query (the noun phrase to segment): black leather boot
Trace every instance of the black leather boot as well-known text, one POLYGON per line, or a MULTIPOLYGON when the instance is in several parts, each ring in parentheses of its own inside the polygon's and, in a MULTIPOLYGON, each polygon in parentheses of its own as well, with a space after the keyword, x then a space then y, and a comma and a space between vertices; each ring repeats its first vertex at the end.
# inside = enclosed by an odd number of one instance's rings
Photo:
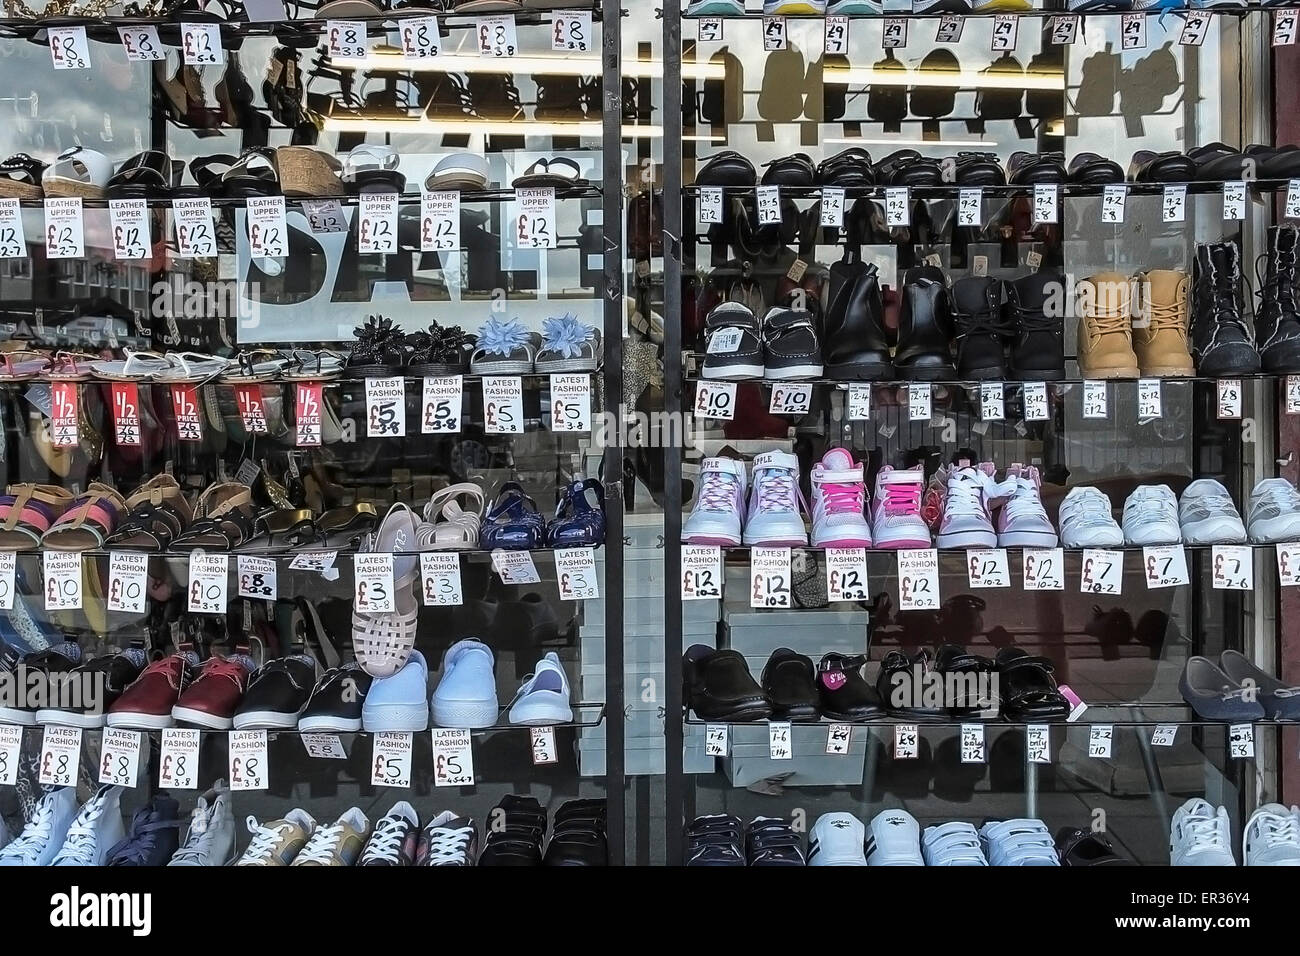
POLYGON ((897 348, 893 362, 900 377, 907 380, 930 381, 955 378, 956 372, 952 360, 950 344, 952 327, 946 286, 942 270, 932 266, 919 266, 908 270, 903 284, 897 348))
POLYGON ((824 342, 825 371, 826 377, 843 380, 882 380, 891 378, 894 374, 883 319, 883 306, 876 265, 863 263, 853 252, 848 252, 844 260, 832 266, 830 276, 830 298, 824 324, 825 333, 824 342))
POLYGON ((1010 330, 1004 325, 1002 311, 1003 285, 1001 280, 985 276, 969 276, 957 280, 949 291, 950 305, 956 329, 957 375, 964 380, 1006 380, 1006 340, 1010 330))
POLYGON ((1239 249, 1234 242, 1198 244, 1195 251, 1190 332, 1192 351, 1199 374, 1209 377, 1229 377, 1255 373, 1260 370, 1260 360, 1244 318, 1243 281, 1239 249))
POLYGON ((1255 323, 1262 369, 1271 373, 1300 373, 1300 304, 1297 300, 1300 269, 1297 265, 1297 255, 1300 250, 1300 229, 1293 225, 1283 225, 1268 228, 1264 275, 1261 283, 1260 304, 1255 323))
POLYGON ((1021 381, 1057 381, 1065 378, 1064 351, 1065 280, 1062 274, 1054 272, 1037 272, 1005 284, 1006 300, 1004 315, 1013 336, 1009 370, 1011 379, 1021 381))

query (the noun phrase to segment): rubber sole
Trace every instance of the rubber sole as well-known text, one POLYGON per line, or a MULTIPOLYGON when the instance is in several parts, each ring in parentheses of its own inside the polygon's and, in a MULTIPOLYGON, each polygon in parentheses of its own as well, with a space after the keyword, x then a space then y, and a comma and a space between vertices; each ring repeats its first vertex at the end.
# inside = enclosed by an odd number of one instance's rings
POLYGON ((490 727, 496 725, 499 714, 499 706, 496 698, 473 701, 439 700, 435 695, 432 704, 433 723, 438 727, 473 729, 490 727))
POLYGON ((25 726, 36 726, 38 721, 37 711, 27 711, 15 708, 0 708, 0 723, 4 723, 25 726))
POLYGON ((177 721, 213 730, 229 730, 232 726, 232 718, 213 715, 197 709, 175 706, 172 710, 172 717, 177 721))
POLYGON ((110 712, 106 718, 106 726, 128 729, 147 730, 158 730, 175 726, 175 721, 171 713, 161 714, 149 714, 129 712, 110 712))
POLYGON ((573 723, 573 711, 567 701, 551 700, 531 701, 526 697, 509 710, 508 723, 515 725, 540 726, 573 723))
POLYGON ((720 381, 759 379, 764 376, 764 366, 760 364, 754 365, 729 365, 720 367, 710 368, 706 363, 700 373, 702 379, 720 381))
POLYGON ((1082 380, 1136 379, 1141 377, 1141 371, 1136 367, 1084 368, 1081 364, 1080 373, 1082 380))
POLYGON ((812 539, 812 547, 817 548, 865 548, 869 549, 873 547, 870 537, 856 537, 821 539, 814 535, 812 539))
POLYGON ((76 727, 87 729, 95 729, 102 728, 105 724, 106 715, 102 713, 96 713, 92 714, 49 709, 44 709, 36 711, 36 723, 42 725, 50 725, 76 727))
POLYGON ((998 536, 998 547, 1007 548, 1054 548, 1058 546, 1058 535, 1053 531, 1042 531, 1038 532, 1028 531, 1003 533, 998 536))
POLYGON ((812 705, 799 705, 786 709, 772 708, 771 721, 785 721, 803 723, 820 721, 822 714, 820 709, 812 705))
POLYGON ((805 379, 812 379, 821 377, 823 373, 823 365, 816 365, 807 364, 787 366, 775 368, 765 367, 763 373, 764 381, 787 381, 805 379))
POLYGON ((235 715, 233 722, 235 729, 292 729, 298 726, 298 714, 269 711, 251 711, 235 715))
POLYGON ((364 731, 369 733, 388 732, 421 732, 429 728, 429 711, 428 704, 385 704, 370 708, 363 709, 362 723, 364 731))
POLYGON ((895 373, 892 364, 864 363, 851 363, 847 364, 825 364, 824 373, 826 377, 838 380, 865 381, 874 381, 893 380, 895 373))
POLYGON ((362 730, 363 722, 360 718, 352 720, 330 716, 320 716, 318 717, 301 718, 298 723, 298 729, 300 733, 354 733, 362 730))
POLYGON ((996 533, 991 531, 972 531, 958 532, 947 534, 939 533, 936 539, 936 547, 940 549, 989 549, 997 547, 997 538, 996 533))
POLYGON ((706 721, 729 722, 742 722, 759 721, 769 719, 771 712, 770 706, 765 701, 756 701, 739 706, 735 709, 724 714, 718 714, 708 717, 696 714, 698 718, 706 721))
POLYGON ((692 534, 683 536, 682 543, 696 545, 709 545, 723 547, 737 547, 741 545, 741 536, 727 536, 719 534, 692 534))

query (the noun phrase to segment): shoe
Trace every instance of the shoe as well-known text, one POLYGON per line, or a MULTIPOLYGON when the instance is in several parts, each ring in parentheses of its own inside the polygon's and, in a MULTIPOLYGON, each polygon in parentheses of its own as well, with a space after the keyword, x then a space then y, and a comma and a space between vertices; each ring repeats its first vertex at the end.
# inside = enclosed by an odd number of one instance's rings
MULTIPOLYGON (((1063 152, 1052 151, 1041 153, 1033 153, 1025 151, 1017 151, 1012 153, 1007 162, 1007 176, 1009 185, 1060 184, 1067 182, 1068 176, 1063 152)), ((1015 64, 1014 73, 1021 74, 1020 66, 1015 64)), ((1012 72, 1008 63, 1006 72, 1012 72)))
POLYGON ((172 866, 229 866, 235 859, 235 824, 229 788, 223 778, 199 797, 192 812, 189 831, 167 865, 172 866))
POLYGON ((707 316, 705 330, 706 352, 700 374, 703 379, 724 380, 758 379, 764 376, 764 354, 763 341, 758 322, 752 311, 742 303, 729 301, 719 304, 707 316))
POLYGON ((746 831, 746 861, 748 866, 793 866, 802 867, 806 865, 802 839, 793 829, 789 820, 784 818, 760 816, 751 821, 746 831))
POLYGON ((1195 374, 1195 367, 1188 346, 1188 306, 1190 279, 1184 272, 1173 270, 1151 270, 1136 276, 1137 305, 1132 326, 1132 344, 1142 375, 1154 377, 1187 377, 1195 374))
POLYGON ((508 719, 510 724, 540 726, 570 723, 573 719, 570 701, 570 683, 556 652, 548 652, 539 660, 532 673, 521 685, 509 709, 508 719))
MULTIPOLYGON (((65 641, 23 656, 19 665, 25 674, 24 681, 39 681, 48 687, 54 679, 50 675, 70 673, 76 669, 81 659, 81 649, 74 641, 65 641)), ((0 722, 34 727, 38 721, 39 707, 0 706, 0 722)))
POLYGON ((1122 526, 1125 544, 1131 546, 1175 545, 1181 542, 1181 534, 1178 503, 1171 489, 1165 484, 1140 486, 1133 491, 1125 502, 1122 517, 1122 526))
POLYGON ((1231 848, 1231 826, 1227 811, 1222 807, 1216 808, 1203 798, 1192 798, 1179 807, 1172 818, 1170 833, 1170 866, 1237 866, 1231 848))
POLYGON ((543 857, 543 866, 608 866, 607 805, 603 798, 567 800, 555 813, 552 832, 543 857))
POLYGON ((448 810, 437 815, 420 832, 415 861, 415 866, 474 866, 477 860, 478 836, 473 820, 456 816, 453 812, 448 810))
MULTIPOLYGON (((879 15, 883 14, 883 5, 882 0, 828 0, 826 14, 828 16, 836 15, 861 16, 879 15)), ((969 5, 965 9, 969 9, 969 5)))
POLYGON ((1276 803, 1268 803, 1261 806, 1252 813, 1243 830, 1243 865, 1248 866, 1300 866, 1300 810, 1295 807, 1288 808, 1276 803))
POLYGON ((1229 680, 1240 686, 1254 686, 1258 700, 1269 719, 1293 721, 1300 720, 1300 690, 1283 682, 1257 666, 1239 651, 1228 649, 1220 654, 1220 667, 1229 680))
POLYGON ((1008 494, 1009 489, 995 481, 993 463, 983 463, 978 465, 946 466, 939 469, 931 481, 945 490, 942 515, 936 540, 938 548, 994 548, 997 544, 997 536, 991 516, 992 501, 1008 494))
POLYGON ((894 377, 894 369, 884 323, 884 308, 877 267, 845 254, 847 258, 831 267, 829 301, 824 322, 825 335, 823 344, 824 372, 827 377, 838 380, 886 380, 894 377))
POLYGON ((546 530, 547 545, 552 548, 563 548, 587 546, 600 546, 605 540, 606 518, 603 508, 604 490, 599 480, 578 478, 570 482, 562 489, 555 513, 546 530))
MULTIPOLYGON (((1255 316, 1255 326, 1262 370, 1274 374, 1300 372, 1300 303, 1299 299, 1300 269, 1297 265, 1297 255, 1300 250, 1300 229, 1293 225, 1270 226, 1267 235, 1267 251, 1264 256, 1265 268, 1260 287, 1260 304, 1255 316)), ((1256 272, 1258 277, 1260 263, 1257 259, 1256 272)))
POLYGON ((924 472, 920 469, 897 470, 887 465, 881 468, 877 475, 871 515, 871 524, 874 533, 875 547, 879 549, 914 549, 931 547, 932 543, 929 529, 921 515, 920 506, 925 485, 924 472))
POLYGON ((49 790, 40 799, 20 834, 0 850, 0 866, 48 866, 63 847, 70 828, 79 813, 75 786, 49 790))
POLYGON ((969 276, 957 280, 948 291, 951 312, 956 328, 957 375, 964 380, 991 380, 1002 381, 1007 378, 1006 341, 1011 331, 1004 321, 1002 306, 1004 285, 1001 280, 985 276, 969 276))
POLYGON ((822 350, 814 318, 811 312, 775 307, 769 310, 763 321, 762 336, 764 351, 763 379, 770 381, 786 381, 820 377, 823 373, 822 350))
POLYGON ((764 0, 764 16, 785 15, 801 15, 824 16, 826 12, 826 0, 764 0))
POLYGON ((1258 544, 1281 543, 1300 540, 1300 492, 1285 478, 1272 478, 1259 481, 1251 492, 1247 512, 1249 535, 1251 542, 1258 544))
POLYGON ((1041 820, 1021 818, 998 822, 990 821, 978 830, 986 856, 991 866, 1060 866, 1060 859, 1056 850, 1055 842, 1046 826, 1041 820))
POLYGON ((1200 479, 1192 482, 1185 488, 1178 504, 1178 512, 1182 541, 1189 545, 1244 543, 1247 539, 1245 527, 1227 490, 1219 481, 1212 479, 1200 479))
POLYGON ((892 809, 883 811, 874 817, 868 827, 865 846, 867 866, 924 866, 919 840, 921 828, 913 816, 902 810, 892 809))
POLYGON ((246 654, 235 654, 225 658, 213 657, 204 662, 197 675, 180 696, 172 709, 172 717, 177 721, 215 730, 229 730, 232 726, 232 718, 243 696, 250 676, 256 668, 254 661, 246 654))
POLYGON ((599 366, 602 354, 600 333, 596 328, 581 322, 571 313, 562 317, 543 319, 542 342, 534 361, 534 371, 539 374, 574 373, 595 372, 599 366))
POLYGON ((476 346, 470 360, 470 372, 477 375, 525 375, 534 372, 534 361, 538 346, 538 337, 515 319, 506 320, 490 319, 477 331, 476 346))
POLYGON ((754 681, 744 658, 739 652, 728 649, 720 650, 697 643, 686 651, 683 658, 684 702, 700 719, 733 722, 765 720, 771 716, 771 708, 760 685, 754 681))
POLYGON ((467 374, 475 343, 473 337, 464 332, 459 326, 442 327, 434 320, 427 329, 406 335, 406 344, 410 351, 406 358, 406 373, 411 376, 446 376, 467 374))
POLYGON ((717 814, 698 816, 686 828, 685 866, 746 866, 744 828, 739 818, 730 814, 717 814))
POLYGON ((942 720, 948 717, 947 707, 931 706, 933 702, 926 699, 925 690, 926 686, 942 686, 942 676, 933 674, 933 661, 930 651, 923 649, 911 656, 895 649, 887 653, 881 662, 876 684, 877 695, 889 717, 921 721, 942 720))
POLYGON ((753 463, 753 478, 750 490, 743 539, 745 546, 774 546, 805 547, 809 544, 803 515, 806 510, 798 484, 799 476, 799 461, 795 455, 777 450, 757 455, 753 463))
POLYGON ((1187 660, 1179 681, 1179 692, 1198 717, 1207 720, 1243 723, 1260 720, 1265 717, 1265 708, 1257 699, 1257 688, 1252 684, 1244 684, 1231 677, 1212 661, 1202 656, 1191 656, 1187 660))
POLYGON ((743 0, 691 0, 683 16, 689 18, 711 16, 731 16, 740 17, 745 15, 743 0))
POLYGON ((1014 486, 1005 502, 999 510, 996 521, 997 547, 1054 548, 1058 546, 1058 535, 1047 514, 1040 497, 1041 475, 1037 467, 1014 464, 1007 468, 1004 486, 1014 486))
POLYGON ((1124 545, 1124 534, 1120 526, 1113 518, 1113 506, 1105 493, 1092 486, 1080 486, 1071 490, 1062 502, 1058 513, 1062 546, 1069 549, 1090 548, 1114 548, 1124 545))
POLYGON ((540 866, 542 862, 542 846, 547 827, 547 814, 536 798, 507 794, 490 813, 488 819, 493 821, 488 828, 483 848, 478 859, 478 866, 540 866))
POLYGON ((532 498, 526 494, 519 482, 509 481, 502 485, 493 504, 487 510, 480 529, 480 547, 487 551, 500 549, 517 550, 536 550, 545 546, 546 534, 545 522, 532 498))
POLYGON ((1079 282, 1078 362, 1083 379, 1137 378, 1140 373, 1137 357, 1133 349, 1129 278, 1114 272, 1103 272, 1079 282))
POLYGON ((880 695, 863 677, 862 670, 866 663, 865 655, 848 655, 832 652, 823 655, 816 669, 816 688, 820 713, 829 720, 855 722, 873 720, 885 715, 880 695))
POLYGON ((743 462, 731 458, 717 457, 703 459, 700 468, 700 487, 692 512, 683 524, 682 541, 688 544, 734 547, 741 545, 747 483, 746 469, 743 462))
POLYGON ((1118 855, 1108 840, 1101 833, 1066 827, 1059 831, 1056 837, 1056 850, 1062 866, 1070 867, 1112 865, 1134 866, 1135 863, 1118 855))
POLYGON ((1071 159, 1067 168, 1071 184, 1092 185, 1121 184, 1125 182, 1125 171, 1117 162, 1094 152, 1083 152, 1076 155, 1071 159))
POLYGON ((363 866, 409 866, 414 865, 420 832, 419 816, 407 801, 399 801, 376 823, 356 865, 363 866))
POLYGON ((814 669, 811 659, 788 648, 781 647, 773 651, 764 667, 761 677, 761 688, 771 706, 771 719, 781 721, 814 722, 820 719, 819 699, 817 689, 814 683, 814 669))
POLYGON ((871 530, 865 514, 867 500, 863 465, 854 461, 852 454, 844 448, 832 448, 825 453, 820 462, 813 467, 810 479, 812 495, 812 548, 872 548, 871 530))
POLYGON ((89 701, 81 707, 42 708, 36 712, 36 723, 87 728, 103 728, 106 720, 106 711, 138 677, 148 661, 144 649, 132 647, 115 654, 98 657, 78 665, 71 671, 73 675, 88 675, 89 680, 103 691, 95 707, 89 701))
POLYGON ((429 726, 429 707, 427 694, 428 670, 425 659, 419 651, 412 651, 407 661, 395 675, 373 680, 362 707, 362 726, 366 733, 389 732, 422 732, 429 726))
POLYGON ((105 866, 161 867, 167 864, 179 847, 179 803, 169 795, 156 793, 147 805, 135 811, 125 837, 108 851, 105 866))
POLYGON ((69 826, 65 840, 52 862, 52 866, 103 866, 108 850, 124 838, 125 832, 122 821, 120 801, 124 787, 102 784, 94 795, 82 806, 69 826))
POLYGON ((990 866, 983 851, 979 833, 973 825, 967 822, 956 821, 925 828, 922 837, 922 851, 925 866, 990 866))
POLYGON ((243 855, 234 865, 238 866, 289 866, 299 852, 307 843, 316 828, 316 821, 304 810, 295 807, 283 818, 260 825, 251 814, 246 821, 246 825, 253 836, 243 855))
POLYGON ((949 312, 949 301, 942 271, 935 267, 921 266, 907 270, 902 290, 902 302, 899 313, 898 344, 894 357, 894 365, 901 379, 916 381, 932 381, 954 378, 956 373, 951 358, 949 343, 952 337, 952 322, 949 312))
POLYGON ((1199 373, 1207 377, 1222 378, 1253 374, 1260 370, 1260 358, 1244 318, 1243 282, 1239 248, 1232 242, 1197 244, 1194 258, 1190 331, 1192 352, 1199 373))
POLYGON ((344 733, 361 731, 363 724, 363 707, 374 678, 363 670, 357 662, 353 661, 327 671, 316 684, 298 721, 299 733, 344 733))
POLYGON ((186 649, 155 661, 145 668, 141 675, 110 707, 106 719, 107 726, 143 730, 160 729, 173 726, 175 721, 172 712, 198 665, 197 656, 190 650, 186 649))
POLYGON ((352 866, 357 862, 367 841, 370 831, 369 820, 359 808, 352 807, 340 816, 334 824, 317 826, 304 846, 293 858, 290 866, 352 866))
POLYGON ((458 641, 445 652, 442 665, 442 677, 433 693, 431 700, 433 722, 435 726, 472 729, 493 726, 497 721, 499 710, 494 673, 494 656, 491 648, 479 640, 470 638, 458 641))
POLYGON ((809 832, 807 866, 868 866, 864 847, 866 834, 865 827, 858 818, 848 812, 831 812, 820 815, 809 832))
POLYGON ((252 677, 245 694, 234 715, 233 721, 235 729, 292 729, 298 726, 299 716, 309 702, 316 679, 316 660, 307 653, 267 661, 252 677))

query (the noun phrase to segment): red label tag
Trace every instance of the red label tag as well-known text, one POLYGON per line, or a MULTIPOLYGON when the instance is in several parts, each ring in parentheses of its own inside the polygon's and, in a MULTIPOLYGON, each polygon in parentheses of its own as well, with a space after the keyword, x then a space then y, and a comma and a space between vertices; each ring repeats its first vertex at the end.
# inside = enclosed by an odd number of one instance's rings
POLYGON ((111 385, 116 444, 121 445, 141 445, 141 427, 140 422, 138 388, 135 383, 118 382, 111 385))
POLYGON ((268 431, 261 384, 236 384, 234 392, 245 430, 252 434, 266 434, 268 431))
POLYGON ((322 444, 321 433, 322 411, 322 384, 303 382, 297 384, 295 405, 296 411, 296 445, 301 446, 318 446, 322 444))
POLYGON ((196 386, 185 384, 172 385, 171 391, 179 438, 182 441, 198 442, 202 440, 201 418, 198 406, 198 391, 196 386))
POLYGON ((78 443, 78 430, 77 413, 78 399, 76 382, 54 382, 52 386, 52 430, 53 444, 57 447, 75 447, 78 443))

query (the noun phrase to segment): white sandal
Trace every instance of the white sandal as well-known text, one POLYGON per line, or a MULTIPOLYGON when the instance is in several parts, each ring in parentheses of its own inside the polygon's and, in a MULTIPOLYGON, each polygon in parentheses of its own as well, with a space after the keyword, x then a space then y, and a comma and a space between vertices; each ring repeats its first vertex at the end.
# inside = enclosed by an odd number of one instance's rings
POLYGON ((479 543, 481 520, 485 505, 485 495, 481 487, 472 483, 458 483, 439 490, 433 495, 423 511, 425 523, 420 529, 420 550, 459 550, 476 548, 479 543), (478 504, 474 511, 463 510, 459 500, 463 495, 478 504))
POLYGON ((150 380, 160 373, 173 367, 167 357, 156 352, 146 351, 136 352, 125 348, 124 353, 126 357, 124 361, 103 361, 90 363, 90 369, 98 378, 109 381, 132 382, 141 382, 150 380))
POLYGON ((200 353, 187 352, 170 353, 166 356, 171 364, 169 369, 159 371, 154 376, 154 381, 176 383, 192 383, 203 382, 216 377, 230 366, 230 360, 200 353))
POLYGON ((376 530, 364 538, 360 551, 394 553, 394 596, 396 611, 391 613, 359 614, 354 610, 352 616, 352 638, 355 658, 365 672, 377 678, 387 677, 397 673, 406 662, 414 648, 418 622, 419 608, 413 587, 419 578, 419 559, 415 552, 418 547, 415 515, 407 505, 400 503, 393 505, 376 530))

